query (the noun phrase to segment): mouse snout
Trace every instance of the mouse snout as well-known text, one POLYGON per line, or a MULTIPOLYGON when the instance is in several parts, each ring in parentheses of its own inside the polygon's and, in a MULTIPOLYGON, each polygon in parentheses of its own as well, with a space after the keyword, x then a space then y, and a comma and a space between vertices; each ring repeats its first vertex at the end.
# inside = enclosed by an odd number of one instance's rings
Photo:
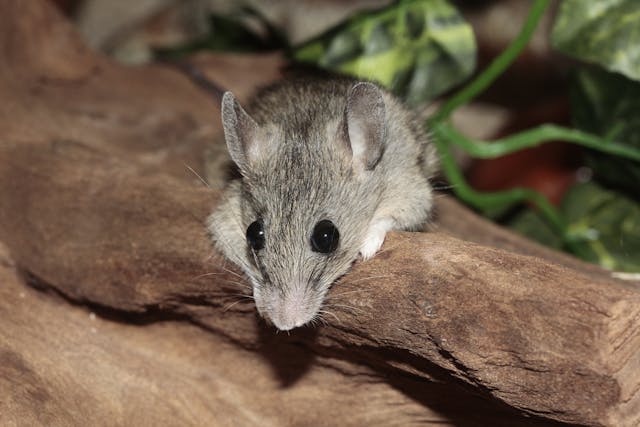
POLYGON ((316 314, 317 310, 313 308, 309 302, 309 297, 308 290, 303 286, 292 286, 274 300, 268 314, 271 321, 279 330, 286 331, 303 325, 312 319, 316 314))

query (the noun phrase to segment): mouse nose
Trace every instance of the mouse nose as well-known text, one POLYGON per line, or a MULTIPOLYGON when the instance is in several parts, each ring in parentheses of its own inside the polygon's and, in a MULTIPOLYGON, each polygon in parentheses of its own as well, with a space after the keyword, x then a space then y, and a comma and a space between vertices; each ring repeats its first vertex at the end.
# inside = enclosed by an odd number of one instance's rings
POLYGON ((303 325, 309 321, 314 317, 315 313, 309 306, 307 293, 305 287, 293 287, 285 292, 284 296, 280 298, 275 302, 270 318, 273 324, 280 330, 285 331, 290 330, 303 325))

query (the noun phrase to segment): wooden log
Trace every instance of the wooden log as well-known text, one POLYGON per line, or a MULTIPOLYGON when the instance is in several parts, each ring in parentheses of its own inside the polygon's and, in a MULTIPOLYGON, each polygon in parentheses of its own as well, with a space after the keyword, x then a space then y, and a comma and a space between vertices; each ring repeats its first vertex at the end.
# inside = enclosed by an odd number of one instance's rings
MULTIPOLYGON (((394 385, 407 375, 415 381, 403 391, 409 396, 429 395, 423 406, 438 405, 437 399, 427 391, 434 380, 462 384, 493 402, 497 401, 529 414, 584 425, 632 426, 640 423, 640 289, 608 278, 605 272, 576 263, 569 268, 544 260, 462 241, 443 233, 393 233, 376 259, 358 265, 334 287, 328 303, 336 318, 328 316, 324 327, 277 336, 257 320, 251 303, 237 302, 234 296, 246 285, 220 256, 213 254, 202 224, 219 193, 198 186, 185 174, 184 159, 201 162, 204 144, 217 132, 207 111, 211 101, 175 72, 157 67, 128 70, 84 50, 67 24, 45 3, 0 0, 0 53, 13 68, 3 69, 0 81, 0 240, 5 242, 17 264, 40 286, 55 289, 71 300, 109 309, 106 313, 183 316, 238 345, 260 351, 264 345, 301 344, 316 353, 351 364, 364 362, 394 385)), ((522 253, 539 252, 539 247, 515 238, 507 240, 522 253)), ((280 353, 262 351, 277 371, 286 370, 280 353)), ((494 411, 483 410, 480 424, 496 425, 489 413, 506 413, 489 402, 494 411)), ((461 416, 450 409, 446 417, 453 422, 461 416)), ((305 378, 303 368, 289 382, 305 378)), ((493 231, 477 227, 475 236, 493 231)))
MULTIPOLYGON (((543 260, 464 242, 441 233, 393 233, 380 254, 371 261, 357 264, 352 272, 333 288, 328 307, 337 316, 324 319, 329 324, 313 334, 291 335, 321 351, 361 359, 431 379, 448 373, 522 411, 568 422, 596 425, 630 425, 637 421, 639 349, 640 292, 634 286, 593 278, 543 260)), ((256 348, 265 332, 256 320, 251 304, 233 303, 239 280, 218 256, 210 258, 211 249, 202 223, 213 202, 210 190, 191 187, 163 174, 136 176, 133 167, 105 160, 105 156, 74 144, 53 150, 47 146, 22 144, 6 150, 0 162, 0 239, 6 242, 19 265, 43 282, 76 300, 139 313, 158 310, 183 315, 250 348, 256 348)))
POLYGON ((0 421, 1 426, 159 426, 253 426, 328 425, 337 419, 344 426, 433 425, 453 426, 452 418, 468 424, 479 417, 496 426, 526 426, 530 424, 512 413, 488 404, 477 397, 465 395, 451 385, 434 383, 425 384, 408 378, 399 378, 390 385, 366 367, 316 356, 311 366, 307 350, 291 344, 263 345, 260 353, 246 351, 222 337, 185 322, 159 318, 135 322, 117 315, 107 318, 80 306, 73 306, 55 294, 39 292, 24 284, 4 246, 0 246, 0 421), (289 360, 288 366, 275 370, 269 357, 289 360), (461 402, 472 411, 457 415, 461 402), (417 389, 422 395, 419 400, 412 397, 417 389), (296 378, 295 384, 287 384, 287 378, 296 378), (456 401, 443 397, 457 395, 456 401), (426 399, 434 408, 422 404, 426 399), (305 372, 303 378, 298 374, 302 368, 305 372))

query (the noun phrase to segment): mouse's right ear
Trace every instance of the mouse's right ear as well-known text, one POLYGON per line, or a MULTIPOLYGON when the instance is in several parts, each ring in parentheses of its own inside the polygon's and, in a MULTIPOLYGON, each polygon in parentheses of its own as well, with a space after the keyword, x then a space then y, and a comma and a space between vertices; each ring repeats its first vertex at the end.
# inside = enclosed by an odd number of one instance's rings
POLYGON ((353 165, 359 170, 374 170, 383 153, 387 127, 386 122, 386 109, 382 92, 374 83, 360 82, 351 87, 348 93, 343 122, 342 133, 342 140, 345 144, 352 157, 353 165))
POLYGON ((228 91, 224 93, 222 101, 222 119, 226 143, 232 159, 241 170, 249 170, 253 162, 257 159, 260 150, 264 143, 264 136, 258 125, 239 104, 233 94, 228 91))

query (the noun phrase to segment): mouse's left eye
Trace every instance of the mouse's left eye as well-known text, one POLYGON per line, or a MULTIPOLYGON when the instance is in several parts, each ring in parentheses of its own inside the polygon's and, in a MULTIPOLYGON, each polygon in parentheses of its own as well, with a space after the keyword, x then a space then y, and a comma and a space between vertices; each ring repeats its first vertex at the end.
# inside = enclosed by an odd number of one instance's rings
POLYGON ((319 221, 314 228, 311 238, 312 251, 323 253, 329 253, 335 251, 338 245, 339 239, 339 232, 333 223, 328 220, 319 221))
POLYGON ((252 223, 248 226, 246 233, 247 242, 253 250, 259 250, 264 248, 265 242, 265 237, 264 233, 263 224, 261 220, 257 220, 252 223))

